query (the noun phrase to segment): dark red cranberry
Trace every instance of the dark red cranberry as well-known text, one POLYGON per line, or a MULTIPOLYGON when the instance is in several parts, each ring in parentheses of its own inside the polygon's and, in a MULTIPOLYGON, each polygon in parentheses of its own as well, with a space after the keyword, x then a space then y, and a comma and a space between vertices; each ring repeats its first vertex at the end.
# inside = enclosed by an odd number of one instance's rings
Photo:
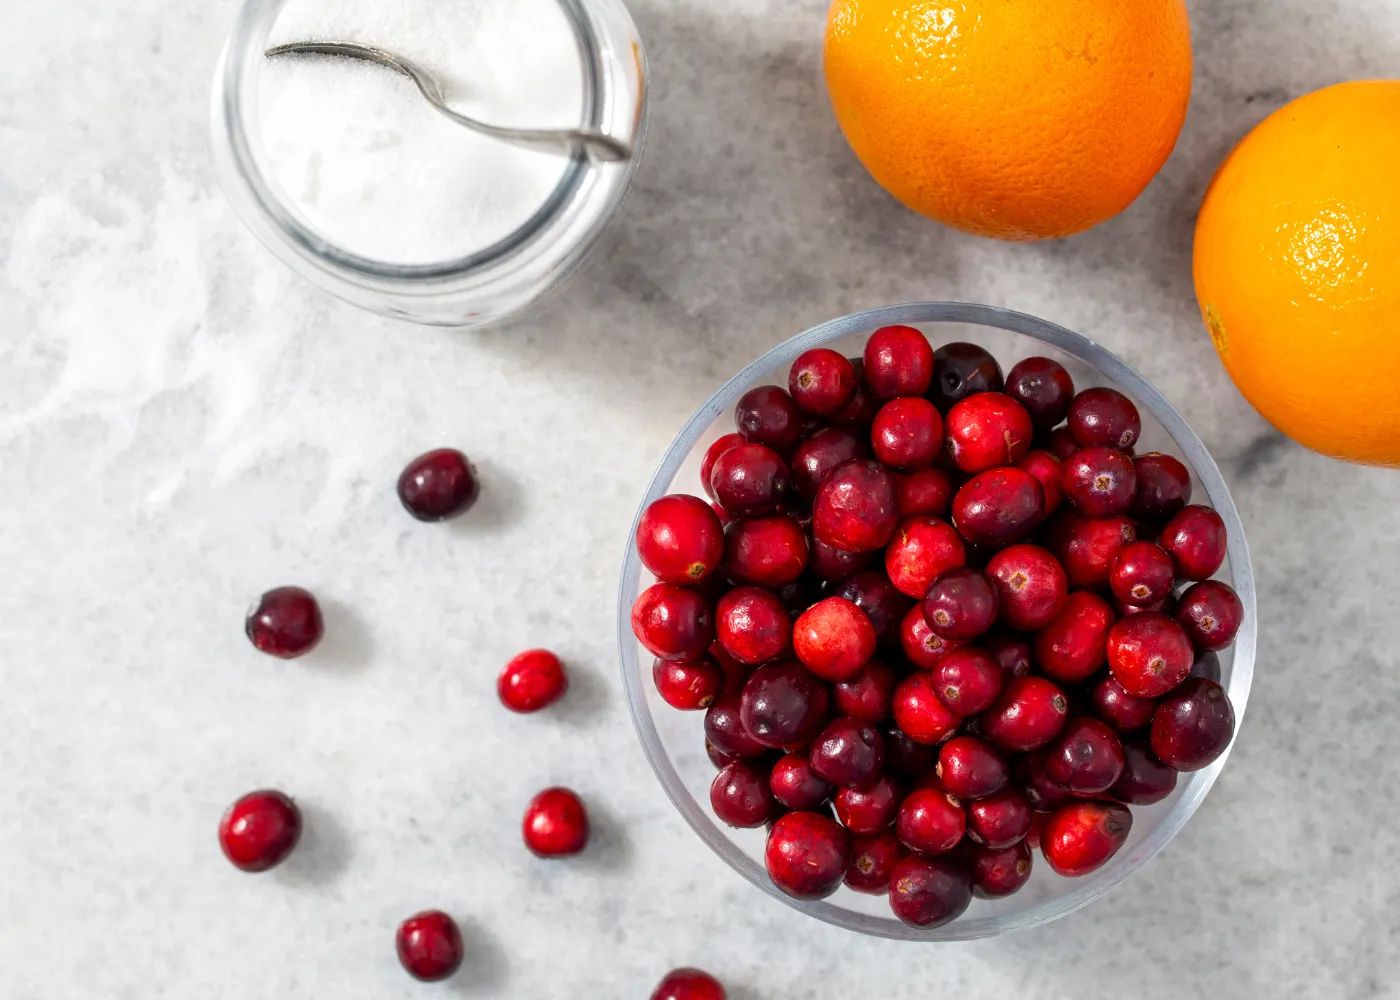
POLYGON ((936 773, 945 788, 954 795, 966 799, 975 799, 994 794, 1006 786, 1010 773, 1007 761, 991 744, 980 738, 959 735, 949 740, 940 748, 936 773))
POLYGON ((769 778, 769 787, 775 799, 785 808, 793 810, 815 810, 833 794, 833 786, 817 775, 811 766, 809 755, 806 751, 797 751, 785 755, 773 765, 769 778))
POLYGON ((930 673, 918 671, 905 678, 896 688, 892 702, 893 717, 899 728, 914 741, 932 746, 938 744, 955 733, 962 717, 947 708, 937 695, 937 683, 930 673))
POLYGON ((981 648, 970 646, 953 650, 943 656, 933 671, 938 696, 953 713, 966 717, 980 713, 992 705, 1001 691, 1004 683, 1004 674, 999 663, 981 648))
POLYGON ((1056 681, 1067 684, 1077 683, 1088 678, 1106 663, 1107 637, 1116 617, 1109 606, 1100 596, 1088 591, 1076 591, 1068 596, 1059 614, 1042 629, 1035 639, 1035 659, 1042 672, 1056 681))
POLYGON ((1045 538, 1046 546, 1060 561, 1066 573, 1070 587, 1076 589, 1098 589, 1107 587, 1113 561, 1123 548, 1137 540, 1136 527, 1130 519, 1121 515, 1098 518, 1085 517, 1067 509, 1057 514, 1048 527, 1045 538))
POLYGON ((705 747, 707 756, 715 768, 719 770, 738 759, 723 753, 707 739, 705 742, 705 747))
POLYGON ((819 486, 831 472, 847 461, 869 457, 870 451, 866 439, 847 429, 831 427, 822 429, 801 442, 792 455, 790 469, 792 484, 799 497, 810 504, 815 499, 819 486))
POLYGON ((767 775, 752 764, 736 761, 725 766, 715 777, 710 787, 710 802, 715 815, 727 825, 738 828, 756 828, 765 825, 776 810, 776 804, 770 792, 767 775))
POLYGON ((1036 631, 1048 625, 1063 610, 1068 594, 1068 584, 1063 568, 1051 553, 1035 545, 1019 544, 1004 549, 993 556, 986 566, 986 573, 999 595, 999 619, 1002 625, 1020 631, 1036 631))
POLYGON ((548 650, 537 649, 519 653, 507 663, 498 678, 497 691, 499 699, 506 708, 518 713, 529 713, 538 711, 558 701, 568 689, 567 676, 558 657, 548 650))
POLYGON ((1077 451, 1065 461, 1062 476, 1062 487, 1065 498, 1083 514, 1094 517, 1125 513, 1129 509, 1136 492, 1136 475, 1131 458, 1117 449, 1106 447, 1089 447, 1077 451))
POLYGON ((966 830, 968 839, 979 845, 993 849, 1006 848, 1022 840, 1029 829, 1033 812, 1029 799, 1020 791, 1012 786, 991 795, 968 803, 966 809, 966 830))
POLYGON ((1080 448, 1103 446, 1120 449, 1128 449, 1136 443, 1141 431, 1141 420, 1136 407, 1126 396, 1116 390, 1104 386, 1085 390, 1074 397, 1068 412, 1068 426, 1080 448))
POLYGON ((983 731, 988 739, 1004 749, 1022 752, 1032 750, 1049 743, 1062 729, 1068 712, 1068 701, 1061 689, 1047 679, 1032 675, 1009 680, 998 699, 982 718, 983 731))
POLYGON ((934 405, 922 397, 900 397, 885 403, 878 412, 872 426, 871 442, 875 457, 888 466, 906 472, 918 470, 931 466, 942 444, 943 420, 934 405))
POLYGON ((835 548, 813 537, 810 541, 809 570, 818 579, 828 583, 839 583, 859 573, 865 572, 879 565, 881 560, 881 554, 877 551, 856 553, 835 548))
POLYGON ((757 666, 777 658, 789 650, 792 639, 792 619, 780 599, 770 591, 759 587, 746 586, 732 589, 721 598, 716 609, 716 630, 718 641, 728 654, 742 664, 757 666))
POLYGON ((584 805, 577 795, 568 789, 557 787, 544 790, 532 799, 526 810, 522 826, 522 834, 527 847, 538 857, 547 858, 572 856, 581 852, 587 844, 590 832, 589 819, 584 805))
POLYGON ((854 834, 874 834, 887 828, 894 822, 901 801, 899 788, 895 780, 887 775, 882 775, 867 784, 855 787, 844 787, 837 791, 833 801, 838 820, 854 834))
POLYGON ((1109 794, 1117 800, 1133 805, 1149 805, 1163 800, 1173 792, 1176 786, 1178 772, 1157 759, 1145 740, 1138 739, 1124 742, 1124 768, 1119 778, 1109 790, 1109 794))
POLYGON ((1189 678, 1159 702, 1153 716, 1150 733, 1151 749, 1162 762, 1179 771, 1199 770, 1214 762, 1227 748, 1233 736, 1235 721, 1233 709, 1224 689, 1217 683, 1201 678, 1189 678))
POLYGON ((712 703, 707 712, 704 725, 706 739, 719 752, 733 759, 753 759, 762 755, 768 748, 752 736, 742 724, 741 711, 741 698, 738 694, 724 696, 712 703))
POLYGON ((639 521, 636 533, 636 542, 642 562, 660 581, 682 585, 694 584, 707 577, 719 567, 724 551, 723 527, 708 504, 696 497, 680 494, 663 497, 649 505, 639 521))
POLYGON ((966 565, 966 548, 956 530, 946 522, 930 516, 918 516, 902 521, 885 551, 885 568, 890 581, 906 596, 916 599, 924 598, 933 582, 947 570, 966 565))
POLYGON ((1190 580, 1206 580, 1219 570, 1226 556, 1226 532, 1222 519, 1214 510, 1203 506, 1193 505, 1184 508, 1169 521, 1161 534, 1160 545, 1173 557, 1178 578, 1190 580))
POLYGON ((1033 812, 1031 825, 1023 842, 1030 848, 1036 849, 1040 848, 1040 834, 1050 813, 1038 810, 1033 812))
POLYGON ((1156 451, 1134 457, 1134 464, 1138 485, 1137 493, 1130 511, 1132 516, 1139 519, 1160 520, 1172 517, 1190 501, 1192 490, 1190 475, 1184 464, 1173 457, 1156 451))
POLYGON ((1144 612, 1155 612, 1174 616, 1176 604, 1175 598, 1170 595, 1162 600, 1145 606, 1138 606, 1124 603, 1111 593, 1109 602, 1114 612, 1120 619, 1144 612))
POLYGON ((905 923, 919 928, 932 928, 951 922, 965 912, 971 901, 971 877, 965 865, 951 861, 911 855, 898 862, 891 874, 889 897, 892 911, 905 923))
POLYGON ((900 639, 902 649, 909 660, 917 667, 927 670, 934 669, 944 655, 953 649, 960 647, 964 643, 943 639, 930 629, 921 606, 915 605, 907 613, 902 621, 900 639))
POLYGON ((1049 816, 1041 832, 1040 844, 1042 853, 1050 867, 1058 874, 1070 877, 1086 875, 1100 867, 1113 857, 1126 841, 1131 830, 1132 816, 1126 807, 1115 802, 1092 801, 1084 800, 1061 806, 1049 816))
POLYGON ((668 973, 652 994, 650 1000, 726 1000, 726 993, 723 987, 715 978, 704 972, 693 968, 681 968, 668 973))
POLYGON ((1058 737, 1049 747, 1045 766, 1048 777, 1078 795, 1093 795, 1107 790, 1120 777, 1124 764, 1124 751, 1119 737, 1109 726, 1095 718, 1079 717, 1069 721, 1058 737))
POLYGON ((761 667, 750 677, 744 688, 741 703, 741 718, 744 728, 757 741, 767 747, 781 749, 807 743, 819 732, 826 719, 829 701, 829 687, 797 661, 783 661, 761 667))
POLYGON ((832 818, 813 812, 797 811, 781 816, 773 825, 768 836, 765 852, 766 867, 770 878, 780 890, 792 897, 805 900, 816 900, 828 896, 840 886, 851 861, 852 849, 849 833, 832 818))
POLYGON ((1066 418, 1074 393, 1073 381, 1067 370, 1057 362, 1043 357, 1030 357, 1018 362, 1006 376, 1005 393, 1024 407, 1039 430, 1048 431, 1066 418))
POLYGON ((789 497, 792 487, 788 467, 776 451, 760 443, 743 443, 727 449, 715 460, 709 482, 712 493, 724 508, 734 514, 747 517, 771 514, 777 511, 789 497))
POLYGON ((708 708, 723 691, 725 684, 725 674, 718 662, 711 657, 706 656, 694 661, 678 661, 655 659, 653 667, 653 682, 660 696, 670 707, 685 711, 693 711, 708 708))
POLYGON ((1068 427, 1060 427, 1050 432, 1045 441, 1045 449, 1062 461, 1067 460, 1079 447, 1068 427))
POLYGON ((739 694, 744 684, 755 668, 749 665, 739 663, 725 651, 720 643, 716 640, 709 648, 709 655, 719 663, 724 675, 724 686, 721 693, 721 698, 739 694))
POLYGON ((1198 655, 1192 667, 1190 676, 1199 677, 1220 683, 1222 676, 1221 664, 1218 655, 1211 650, 1198 655))
POLYGON ((1042 812, 1050 811, 1074 799, 1068 789, 1051 780, 1046 772, 1047 751, 1043 749, 1017 757, 1013 765, 1013 779, 1025 794, 1033 809, 1042 812))
POLYGON ((959 800, 945 792, 927 788, 912 791, 900 805, 895 826, 897 836, 904 845, 912 850, 927 854, 944 854, 954 849, 962 838, 966 827, 966 818, 959 800))
POLYGON ((1121 620, 1110 631, 1107 646, 1107 655, 1110 671, 1128 693, 1144 698, 1156 698, 1170 691, 1188 677, 1195 656, 1189 638, 1179 624, 1165 615, 1146 612, 1121 620))
POLYGON ((1044 493, 1037 479, 1025 470, 1011 467, 991 470, 977 475, 958 490, 953 502, 953 522, 965 539, 974 545, 990 549, 999 549, 1025 539, 1039 522, 1044 503, 1044 493))
POLYGON ((858 835, 852 838, 852 860, 845 876, 845 884, 855 891, 871 894, 883 894, 888 890, 892 873, 895 867, 905 856, 906 852, 895 836, 887 831, 870 835, 858 835))
POLYGON ((713 500, 719 500, 711 485, 711 480, 714 466, 721 455, 731 448, 745 443, 743 437, 736 433, 729 433, 720 437, 709 446, 702 460, 700 470, 700 481, 706 493, 713 500))
POLYGON ((1029 450, 1034 431, 1029 414, 1018 402, 1003 393, 985 392, 966 398, 953 406, 947 415, 946 438, 948 451, 958 468, 966 473, 973 474, 1004 466, 1014 465, 1025 457, 1029 450))
POLYGON ((999 609, 999 595, 997 589, 982 571, 963 566, 947 570, 939 575, 931 584, 922 604, 923 615, 932 631, 945 640, 969 641, 988 631, 996 621, 999 609))
POLYGON ((1002 668, 1005 679, 1026 675, 1030 672, 1032 664, 1032 648, 1030 639, 1013 633, 1001 632, 993 632, 979 638, 979 644, 996 659, 1002 668))
POLYGON ((873 657, 876 647, 876 633, 867 615, 851 601, 841 597, 833 596, 820 601, 802 613, 793 625, 793 648, 799 660, 817 676, 830 681, 844 681, 854 676, 873 657))
POLYGON ((825 348, 815 348, 805 352, 794 361, 789 374, 788 386, 790 395, 799 408, 809 414, 820 416, 832 416, 844 410, 854 398, 858 382, 856 371, 850 361, 838 352, 825 348))
POLYGON ((1031 474, 1041 485, 1044 497, 1042 518, 1048 517, 1059 508, 1063 500, 1061 485, 1064 469, 1064 461, 1048 451, 1036 450, 1029 452, 1016 466, 1031 474))
POLYGON ((1132 732, 1146 726, 1151 720, 1156 703, 1150 699, 1140 698, 1128 693, 1117 680, 1110 675, 1105 675, 1090 691, 1091 708, 1096 716, 1120 733, 1132 732))
POLYGON ((459 969, 464 957, 464 945, 458 926, 448 914, 434 910, 418 913, 404 921, 398 929, 396 937, 396 950, 403 968, 415 979, 425 982, 441 981, 450 977, 459 969))
POLYGON ((996 850, 983 847, 976 848, 972 853, 971 873, 974 896, 985 899, 1003 898, 1016 892, 1028 881, 1032 867, 1031 846, 1024 839, 1008 847, 996 850))
POLYGON ((918 778, 928 773, 935 767, 937 760, 937 751, 935 746, 921 743, 912 739, 894 723, 886 723, 881 729, 886 745, 887 766, 889 771, 905 778, 918 778))
POLYGON ((397 492, 402 505, 416 519, 427 522, 436 522, 459 516, 473 506, 479 496, 479 486, 475 471, 465 455, 458 450, 445 448, 431 451, 417 457, 406 466, 398 479, 397 492))
POLYGON ((266 871, 282 863, 296 847, 302 833, 302 815, 294 801, 282 792, 274 790, 259 790, 240 797, 221 818, 218 831, 219 841, 224 855, 236 867, 245 872, 256 873, 266 871))
POLYGON ((741 397, 735 408, 735 425, 738 432, 746 441, 766 445, 783 455, 789 454, 797 443, 802 433, 803 414, 789 394, 778 386, 756 386, 741 397))
POLYGON ((881 400, 904 396, 922 396, 928 389, 933 377, 934 357, 932 349, 924 335, 916 329, 906 326, 888 326, 876 330, 868 339, 864 349, 864 374, 865 380, 875 398, 881 400))
POLYGON ((898 679, 893 669, 879 660, 871 659, 852 677, 833 686, 836 711, 874 724, 890 717, 892 696, 898 679))
POLYGON ((840 788, 851 788, 866 785, 878 776, 884 764, 884 749, 882 737, 870 723, 848 717, 834 719, 813 741, 810 752, 810 763, 818 776, 840 788))
POLYGON ((898 646, 901 641, 900 632, 902 623, 912 604, 908 597, 899 592, 883 572, 873 570, 857 574, 844 581, 833 590, 834 596, 844 597, 865 612, 876 632, 878 646, 898 646))
POLYGON ((1149 541, 1137 541, 1125 547, 1115 558, 1110 569, 1109 585, 1115 597, 1122 603, 1141 607, 1158 603, 1170 596, 1174 581, 1174 568, 1172 558, 1159 546, 1149 541))
POLYGON ((736 583, 763 586, 776 590, 798 579, 806 567, 809 555, 806 534, 796 520, 788 516, 779 515, 770 517, 740 519, 725 528, 726 547, 724 569, 729 578, 736 583))
POLYGON ((704 597, 695 591, 665 583, 657 583, 641 593, 632 607, 631 620, 634 635, 652 655, 663 659, 694 660, 703 654, 714 638, 714 626, 712 612, 704 597))
POLYGON ((1207 580, 1195 584, 1186 590, 1177 603, 1175 617, 1185 630, 1196 648, 1205 651, 1217 651, 1227 647, 1233 642, 1242 623, 1244 610, 1242 603, 1233 589, 1221 581, 1207 580))
POLYGON ((857 459, 844 463, 831 473, 820 486, 813 507, 813 528, 815 536, 830 545, 851 551, 868 551, 883 548, 898 527, 899 511, 893 476, 877 461, 857 459))
POLYGON ((322 616, 316 599, 308 590, 293 586, 283 586, 266 592, 248 613, 245 622, 245 631, 250 641, 259 651, 284 659, 294 658, 311 651, 319 642, 323 634, 322 616))
POLYGON ((949 474, 941 468, 933 467, 895 476, 897 498, 901 519, 919 516, 946 517, 950 511, 954 490, 949 474))
POLYGON ((989 392, 1000 392, 1004 385, 1001 369, 991 354, 974 344, 955 342, 944 345, 936 350, 933 357, 933 377, 928 396, 942 412, 946 413, 958 402, 975 394, 989 392))
POLYGON ((879 407, 879 403, 865 383, 863 358, 855 357, 849 359, 857 375, 857 388, 853 398, 846 408, 831 417, 830 421, 832 425, 867 432, 879 407))

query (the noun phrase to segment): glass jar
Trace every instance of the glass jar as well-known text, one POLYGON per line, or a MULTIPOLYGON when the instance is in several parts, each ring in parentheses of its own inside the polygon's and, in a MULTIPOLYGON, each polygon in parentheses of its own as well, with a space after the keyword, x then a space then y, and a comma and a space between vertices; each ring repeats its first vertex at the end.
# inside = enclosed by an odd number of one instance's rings
POLYGON ((522 226, 493 244, 459 259, 427 264, 393 264, 358 256, 328 242, 297 212, 276 181, 259 136, 257 85, 269 34, 286 0, 246 0, 227 40, 217 68, 212 99, 213 150, 217 176, 229 201, 256 236, 294 271, 336 295, 365 309, 424 324, 471 328, 496 321, 517 312, 563 281, 581 262, 621 206, 639 160, 644 137, 647 102, 645 59, 636 27, 621 0, 556 0, 574 29, 583 80, 583 126, 591 126, 632 145, 633 157, 624 163, 599 163, 575 156, 550 196, 522 226))

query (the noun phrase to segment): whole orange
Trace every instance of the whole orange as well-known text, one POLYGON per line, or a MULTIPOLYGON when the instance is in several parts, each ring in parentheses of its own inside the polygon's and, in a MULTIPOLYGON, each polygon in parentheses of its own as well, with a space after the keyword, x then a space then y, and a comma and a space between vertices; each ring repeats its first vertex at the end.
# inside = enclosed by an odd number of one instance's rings
POLYGON ((1227 371, 1248 401, 1280 431, 1315 451, 1352 461, 1400 467, 1400 188, 1400 79, 1345 83, 1312 93, 1280 109, 1251 132, 1223 163, 1206 194, 1195 231, 1194 285, 1206 324, 1227 371))
POLYGON ((967 232, 1013 240, 1059 237, 1082 231, 1122 211, 1142 192, 1172 151, 1187 110, 1193 69, 1188 17, 1183 0, 834 0, 828 15, 824 61, 828 89, 840 127, 860 160, 880 184, 911 209, 967 232))

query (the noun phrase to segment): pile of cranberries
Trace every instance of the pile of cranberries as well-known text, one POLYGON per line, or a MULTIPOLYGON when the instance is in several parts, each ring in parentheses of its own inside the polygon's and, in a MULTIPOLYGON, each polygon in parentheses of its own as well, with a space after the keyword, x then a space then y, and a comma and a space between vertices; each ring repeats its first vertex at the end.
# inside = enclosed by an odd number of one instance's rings
POLYGON ((1134 453, 1142 422, 1133 402, 1110 387, 1075 391, 1069 372, 1052 359, 1027 357, 1004 376, 994 357, 971 343, 950 343, 935 351, 918 329, 894 325, 872 333, 860 359, 817 348, 796 359, 787 386, 755 387, 735 407, 736 429, 708 448, 700 474, 713 505, 693 496, 667 495, 645 510, 635 537, 641 559, 656 579, 631 609, 635 637, 655 656, 654 681, 661 697, 676 709, 705 710, 706 750, 719 771, 710 790, 714 813, 733 827, 767 827, 766 866, 773 883, 794 898, 820 900, 844 883, 856 892, 886 893, 897 917, 926 928, 954 920, 975 897, 1007 897, 1028 881, 1035 846, 1055 873, 1079 877, 1107 863, 1129 838, 1133 806, 1170 796, 1180 773, 1205 767, 1222 755, 1234 733, 1234 718, 1215 653, 1233 642, 1244 608, 1230 586, 1212 579, 1227 555, 1224 524, 1212 509, 1192 504, 1189 471, 1171 455, 1134 453))

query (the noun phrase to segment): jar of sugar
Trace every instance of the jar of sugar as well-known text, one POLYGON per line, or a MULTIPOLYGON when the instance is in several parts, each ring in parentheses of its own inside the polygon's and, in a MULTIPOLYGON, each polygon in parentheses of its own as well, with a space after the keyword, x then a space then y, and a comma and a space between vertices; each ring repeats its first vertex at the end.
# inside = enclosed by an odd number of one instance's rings
POLYGON ((245 222, 272 251, 301 275, 348 301, 378 312, 436 326, 479 326, 515 313, 561 282, 578 265, 620 208, 637 163, 645 128, 646 78, 640 39, 622 0, 246 0, 225 46, 216 75, 212 109, 215 164, 225 193, 245 222), (307 40, 336 40, 381 48, 412 60, 440 81, 446 103, 466 116, 511 128, 593 129, 630 146, 633 155, 617 162, 521 146, 472 131, 436 112, 407 78, 375 64, 332 56, 266 56, 271 45, 307 40))

